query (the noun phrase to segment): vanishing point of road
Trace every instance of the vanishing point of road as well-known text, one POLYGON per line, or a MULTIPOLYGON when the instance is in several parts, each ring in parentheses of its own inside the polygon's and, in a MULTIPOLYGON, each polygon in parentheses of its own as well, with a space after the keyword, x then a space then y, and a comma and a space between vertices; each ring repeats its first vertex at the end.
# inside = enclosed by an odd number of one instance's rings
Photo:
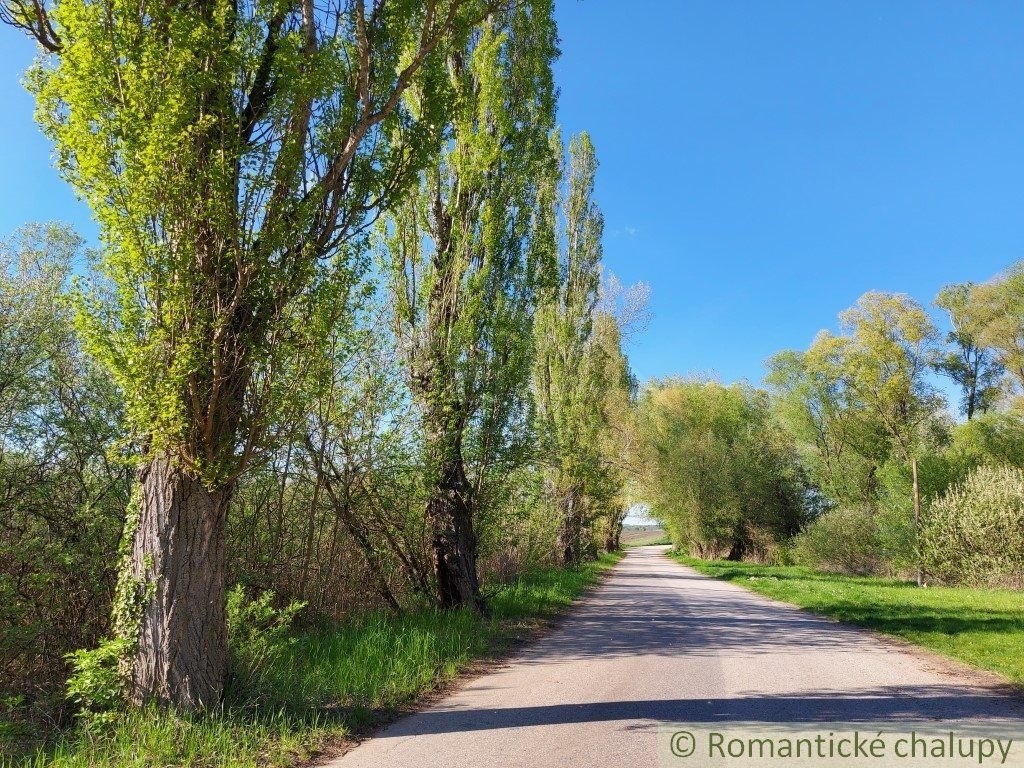
POLYGON ((658 762, 658 726, 667 723, 819 721, 823 722, 1024 717, 1022 701, 956 665, 750 593, 740 587, 705 577, 666 558, 661 547, 633 549, 598 588, 578 604, 556 629, 523 649, 499 669, 471 680, 438 703, 394 723, 330 764, 331 768, 521 768, 656 766, 658 762))

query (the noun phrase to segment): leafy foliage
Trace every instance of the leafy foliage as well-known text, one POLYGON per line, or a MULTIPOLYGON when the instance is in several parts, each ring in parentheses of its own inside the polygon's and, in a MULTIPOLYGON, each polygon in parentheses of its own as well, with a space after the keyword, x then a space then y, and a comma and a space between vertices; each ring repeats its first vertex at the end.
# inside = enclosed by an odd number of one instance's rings
POLYGON ((1014 467, 980 466, 930 505, 922 535, 923 558, 927 572, 943 581, 988 586, 1002 584, 1019 588, 1024 587, 1024 513, 1024 470, 1014 467))
POLYGON ((102 639, 96 648, 76 650, 67 656, 73 671, 67 682, 67 695, 87 718, 90 725, 100 721, 110 721, 113 717, 113 712, 124 705, 126 680, 120 665, 125 653, 124 638, 102 639))
POLYGON ((290 411, 306 361, 317 354, 326 331, 345 309, 359 261, 347 246, 371 209, 384 203, 422 163, 452 95, 438 51, 462 40, 483 12, 476 2, 399 3, 371 16, 360 2, 320 14, 305 3, 225 3, 140 5, 134 0, 63 0, 51 13, 61 44, 57 56, 42 60, 30 76, 41 124, 56 146, 59 170, 96 213, 103 241, 101 273, 114 293, 86 295, 80 316, 86 344, 110 371, 124 395, 129 421, 154 451, 168 450, 213 488, 230 482, 263 446, 268 429, 290 411), (415 105, 403 97, 414 85, 420 93, 415 105))
MULTIPOLYGON (((547 278, 534 329, 536 353, 532 378, 544 495, 558 523, 558 547, 563 562, 574 564, 596 547, 594 526, 603 517, 614 541, 619 511, 624 508, 620 494, 623 479, 615 472, 615 454, 623 447, 618 440, 610 441, 612 409, 630 405, 633 390, 631 375, 623 355, 616 317, 598 308, 601 274, 603 218, 593 199, 597 160, 589 136, 584 133, 570 141, 567 188, 561 207, 564 218, 564 252, 559 255, 553 231, 548 238, 547 278)), ((547 224, 551 228, 555 222, 553 189, 548 190, 547 224)))
POLYGON ((94 645, 107 628, 115 577, 116 553, 130 481, 130 470, 118 459, 122 441, 119 392, 81 351, 72 329, 67 291, 70 269, 82 255, 82 241, 65 227, 33 225, 0 244, 0 383, 0 574, 0 696, 22 695, 26 708, 60 716, 59 689, 68 670, 64 655, 77 648, 94 645))
POLYGON ((802 479, 796 456, 772 418, 767 394, 742 385, 724 386, 715 382, 669 379, 650 386, 640 400, 640 428, 644 445, 642 487, 655 515, 665 522, 676 546, 704 557, 770 557, 779 543, 799 530, 804 518, 802 479))
POLYGON ((937 369, 951 378, 961 389, 961 411, 969 421, 977 414, 986 412, 995 406, 1004 389, 1004 368, 996 358, 993 350, 981 345, 975 334, 979 329, 973 328, 970 314, 974 309, 971 299, 973 283, 965 283, 945 286, 936 297, 935 304, 947 312, 952 328, 947 335, 946 342, 953 347, 940 356, 936 364, 937 369))
POLYGON ((858 574, 871 574, 886 571, 887 563, 877 520, 874 515, 862 509, 848 509, 838 508, 827 511, 812 521, 793 541, 793 559, 796 563, 834 572, 858 574))
POLYGON ((1003 274, 985 283, 971 286, 962 310, 964 327, 978 345, 990 351, 998 365, 1011 374, 1017 388, 1024 386, 1024 337, 1021 333, 1021 328, 1024 324, 1024 263, 1016 263, 1003 274))
POLYGON ((295 641, 291 633, 292 625, 296 616, 305 606, 300 602, 293 602, 278 610, 272 605, 273 593, 266 591, 251 600, 247 599, 243 587, 237 586, 228 593, 227 615, 231 661, 231 692, 234 697, 251 700, 266 692, 265 688, 270 670, 278 663, 295 641))

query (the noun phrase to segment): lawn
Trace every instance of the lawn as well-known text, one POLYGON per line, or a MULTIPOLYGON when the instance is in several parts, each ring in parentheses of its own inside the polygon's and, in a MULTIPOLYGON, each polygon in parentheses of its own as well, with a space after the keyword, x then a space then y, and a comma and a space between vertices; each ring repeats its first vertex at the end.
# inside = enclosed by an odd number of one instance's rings
POLYGON ((119 716, 113 721, 71 731, 52 746, 16 760, 3 744, 4 724, 0 721, 0 765, 64 768, 157 768, 164 765, 185 768, 245 768, 294 765, 399 710, 455 678, 467 665, 503 650, 524 630, 556 616, 619 560, 620 555, 604 555, 597 561, 572 569, 539 569, 497 589, 489 597, 490 618, 482 618, 469 612, 426 611, 404 615, 374 614, 363 616, 335 629, 302 634, 270 674, 272 695, 260 702, 232 705, 213 715, 190 716, 144 711, 119 716))
POLYGON ((869 577, 858 577, 819 572, 807 568, 766 566, 725 561, 704 561, 676 555, 679 561, 709 575, 738 584, 758 593, 846 622, 898 637, 977 667, 999 673, 1018 685, 1024 685, 1024 593, 1012 590, 941 587, 919 588, 912 582, 869 577))

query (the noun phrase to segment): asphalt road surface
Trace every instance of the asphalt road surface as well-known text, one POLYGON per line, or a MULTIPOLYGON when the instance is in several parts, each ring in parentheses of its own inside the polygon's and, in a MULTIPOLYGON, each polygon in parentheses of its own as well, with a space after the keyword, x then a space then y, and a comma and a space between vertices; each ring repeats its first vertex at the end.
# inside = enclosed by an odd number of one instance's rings
POLYGON ((741 721, 854 721, 1024 717, 1022 702, 950 663, 880 640, 871 635, 765 599, 731 584, 707 578, 666 558, 661 547, 633 549, 599 588, 579 604, 556 630, 527 647, 501 668, 472 680, 430 708, 399 720, 330 764, 335 768, 489 768, 498 766, 593 768, 658 765, 657 728, 662 723, 741 721))

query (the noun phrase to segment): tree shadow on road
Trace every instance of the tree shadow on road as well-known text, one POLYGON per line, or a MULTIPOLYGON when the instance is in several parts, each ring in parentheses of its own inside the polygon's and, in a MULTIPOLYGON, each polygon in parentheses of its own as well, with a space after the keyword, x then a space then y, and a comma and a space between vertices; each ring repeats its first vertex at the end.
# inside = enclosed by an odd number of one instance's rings
POLYGON ((793 722, 851 722, 941 720, 982 717, 1020 719, 1024 714, 1024 704, 1008 698, 981 693, 969 694, 960 686, 908 686, 866 690, 855 696, 813 692, 797 696, 756 696, 710 699, 678 699, 602 702, 502 708, 439 709, 419 713, 398 724, 388 736, 403 736, 528 727, 623 721, 650 721, 652 725, 664 723, 752 722, 774 723, 793 722))

